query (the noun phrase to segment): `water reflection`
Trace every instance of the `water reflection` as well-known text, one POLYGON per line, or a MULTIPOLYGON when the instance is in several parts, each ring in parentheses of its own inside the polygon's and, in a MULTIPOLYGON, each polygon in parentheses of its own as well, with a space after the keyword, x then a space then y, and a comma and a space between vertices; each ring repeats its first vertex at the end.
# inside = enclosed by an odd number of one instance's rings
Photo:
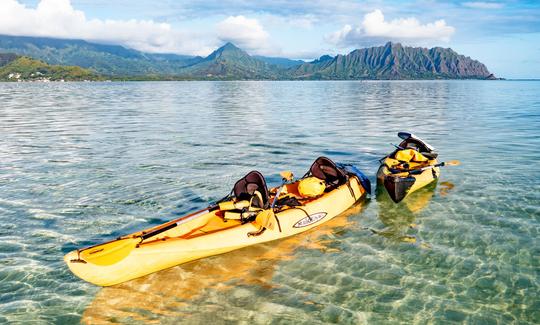
POLYGON ((392 240, 415 244, 422 248, 430 248, 431 246, 420 238, 418 234, 418 225, 416 220, 419 215, 429 204, 435 193, 438 187, 440 196, 446 196, 454 187, 453 183, 447 181, 439 184, 434 182, 423 188, 416 191, 399 203, 394 203, 383 186, 377 186, 376 197, 379 211, 378 216, 380 220, 385 227, 381 230, 369 228, 373 233, 383 236, 392 240))
POLYGON ((280 262, 294 259, 298 250, 311 249, 330 253, 336 251, 334 242, 344 235, 344 231, 355 223, 353 216, 358 216, 367 205, 363 202, 349 209, 343 214, 310 231, 279 241, 247 247, 233 252, 192 262, 111 287, 102 288, 82 315, 82 324, 128 322, 160 322, 164 319, 172 319, 190 317, 183 308, 189 308, 193 301, 217 293, 224 295, 239 285, 246 286, 257 286, 265 292, 280 285, 272 281, 275 272, 280 262))

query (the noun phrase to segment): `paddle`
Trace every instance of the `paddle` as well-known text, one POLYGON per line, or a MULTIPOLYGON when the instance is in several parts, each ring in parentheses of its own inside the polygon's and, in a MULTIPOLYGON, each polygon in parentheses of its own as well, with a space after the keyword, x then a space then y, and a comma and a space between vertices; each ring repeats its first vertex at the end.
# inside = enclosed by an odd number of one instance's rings
MULTIPOLYGON (((134 249, 143 241, 192 220, 218 208, 217 204, 209 207, 181 217, 163 224, 154 229, 127 237, 121 237, 115 240, 78 250, 78 258, 70 261, 74 263, 84 263, 88 262, 96 265, 105 266, 111 265, 116 263, 127 257, 131 252, 134 249)), ((261 218, 266 220, 266 224, 270 226, 268 220, 276 217, 273 213, 273 208, 285 182, 293 178, 292 172, 281 172, 284 181, 279 189, 273 202, 270 211, 271 215, 267 216, 262 215, 261 218)))
POLYGON ((103 266, 112 265, 128 256, 129 254, 142 240, 138 237, 130 237, 126 238, 123 238, 89 247, 78 251, 78 259, 71 260, 72 263, 86 263, 88 262, 96 265, 103 266))
POLYGON ((248 237, 251 236, 255 236, 259 235, 263 233, 265 229, 273 230, 275 226, 273 220, 277 221, 281 233, 281 228, 279 224, 279 221, 275 215, 274 210, 275 205, 284 186, 288 182, 293 180, 294 176, 291 171, 286 171, 279 173, 282 177, 282 183, 278 189, 274 197, 273 201, 271 205, 268 209, 261 211, 257 216, 255 220, 255 224, 259 225, 260 229, 257 231, 248 233, 248 237))
POLYGON ((413 175, 420 174, 424 171, 430 169, 437 167, 450 166, 456 166, 460 165, 460 161, 456 160, 450 160, 452 161, 442 162, 437 164, 424 167, 417 169, 413 169, 401 171, 404 172, 408 172, 413 175))
POLYGON ((98 265, 103 266, 111 265, 116 263, 128 256, 132 250, 136 248, 142 241, 157 235, 196 218, 217 208, 216 204, 209 207, 181 217, 163 224, 154 229, 127 237, 121 237, 115 240, 103 243, 78 250, 78 259, 70 260, 73 262, 83 263, 87 262, 98 265))
MULTIPOLYGON (((406 149, 398 145, 391 143, 390 142, 391 145, 398 149, 402 150, 406 149)), ((386 158, 385 156, 384 158, 386 158)))

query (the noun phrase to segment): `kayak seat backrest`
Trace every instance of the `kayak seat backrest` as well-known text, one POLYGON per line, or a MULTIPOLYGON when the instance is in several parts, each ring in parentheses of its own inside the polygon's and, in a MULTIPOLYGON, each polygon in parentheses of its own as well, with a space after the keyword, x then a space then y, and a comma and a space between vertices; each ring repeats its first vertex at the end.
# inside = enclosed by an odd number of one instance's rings
POLYGON ((269 198, 269 193, 264 176, 260 172, 256 171, 251 171, 245 176, 234 184, 233 191, 234 195, 237 200, 244 200, 251 201, 252 206, 255 207, 264 209, 268 206, 269 198), (255 195, 258 191, 260 195, 255 195))
POLYGON ((318 178, 325 181, 329 185, 338 186, 347 182, 347 177, 346 173, 342 170, 338 168, 334 162, 328 158, 324 157, 318 157, 315 161, 310 168, 309 174, 318 178))
MULTIPOLYGON (((409 138, 403 141, 398 145, 402 148, 407 148, 414 149, 421 153, 428 158, 433 159, 435 159, 438 155, 431 147, 425 144, 422 140, 415 138, 409 138)), ((392 156, 396 155, 395 154, 398 150, 396 150, 392 156)))

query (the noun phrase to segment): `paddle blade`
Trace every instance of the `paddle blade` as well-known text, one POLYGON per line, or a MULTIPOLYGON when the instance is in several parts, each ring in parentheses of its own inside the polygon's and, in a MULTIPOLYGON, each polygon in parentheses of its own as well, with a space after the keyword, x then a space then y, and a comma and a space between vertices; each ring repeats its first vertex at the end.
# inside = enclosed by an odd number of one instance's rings
POLYGON ((291 181, 292 180, 294 176, 292 172, 290 171, 282 171, 281 173, 280 171, 280 176, 285 180, 287 181, 291 181))
POLYGON ((405 140, 410 138, 412 135, 411 133, 407 132, 398 132, 398 137, 405 140))
POLYGON ((85 250, 80 253, 80 258, 89 263, 102 266, 106 266, 114 264, 118 262, 127 257, 140 241, 140 238, 125 238, 108 243, 102 244, 89 249, 85 250))
POLYGON ((456 160, 452 160, 445 162, 444 165, 447 166, 458 166, 460 165, 460 161, 456 160))

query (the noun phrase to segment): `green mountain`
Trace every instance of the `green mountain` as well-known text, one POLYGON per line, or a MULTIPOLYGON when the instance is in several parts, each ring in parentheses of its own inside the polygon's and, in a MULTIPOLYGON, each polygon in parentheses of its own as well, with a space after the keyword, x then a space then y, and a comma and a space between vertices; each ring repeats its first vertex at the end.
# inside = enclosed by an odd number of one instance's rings
POLYGON ((459 54, 451 49, 436 47, 431 49, 402 46, 398 43, 388 43, 383 46, 359 49, 355 50, 348 54, 335 56, 323 55, 319 59, 309 62, 279 58, 252 56, 229 42, 205 58, 172 54, 154 54, 142 52, 116 45, 102 45, 79 40, 68 40, 36 37, 0 36, 0 52, 10 52, 39 59, 49 64, 78 66, 89 69, 111 79, 134 80, 181 80, 185 79, 238 80, 250 79, 281 80, 383 79, 490 79, 495 78, 482 63, 459 54))
POLYGON ((90 70, 75 66, 68 66, 50 65, 42 61, 33 59, 28 57, 11 54, 6 54, 0 53, 0 81, 61 81, 59 80, 70 81, 97 80, 104 80, 100 76, 90 70))
POLYGON ((79 40, 60 39, 39 37, 9 36, 0 35, 0 52, 10 52, 28 56, 45 61, 50 64, 61 65, 72 65, 90 69, 104 75, 117 76, 150 75, 154 74, 163 75, 174 75, 179 73, 181 68, 194 63, 202 58, 197 57, 169 54, 150 54, 116 45, 109 45, 97 44, 79 40))
POLYGON ((208 56, 200 61, 190 66, 183 68, 180 74, 183 76, 188 76, 194 78, 223 79, 281 79, 285 77, 284 70, 276 66, 257 59, 251 56, 231 43, 227 43, 213 52, 208 56))
POLYGON ((449 48, 436 47, 431 49, 401 46, 401 44, 388 42, 385 46, 357 49, 346 55, 338 55, 333 58, 325 55, 318 60, 292 68, 289 72, 292 78, 303 79, 417 79, 484 79, 493 77, 484 64, 459 54, 449 48))

